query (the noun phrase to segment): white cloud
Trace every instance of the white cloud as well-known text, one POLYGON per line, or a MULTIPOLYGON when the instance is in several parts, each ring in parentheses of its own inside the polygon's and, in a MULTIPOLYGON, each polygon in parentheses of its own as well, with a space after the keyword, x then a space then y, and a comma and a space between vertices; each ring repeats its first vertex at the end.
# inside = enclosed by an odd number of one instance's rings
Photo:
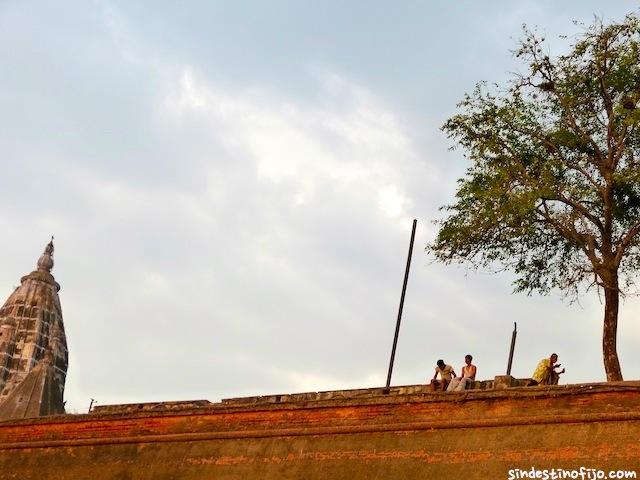
POLYGON ((252 91, 222 92, 188 69, 182 73, 177 90, 166 98, 167 113, 174 115, 178 122, 186 116, 196 116, 208 125, 210 135, 226 147, 235 162, 255 161, 258 179, 278 184, 288 184, 291 205, 302 205, 310 203, 318 189, 350 190, 353 197, 361 197, 379 203, 382 213, 394 218, 407 214, 408 194, 403 191, 405 181, 403 177, 407 164, 415 160, 416 156, 411 143, 395 115, 382 107, 372 95, 335 74, 325 97, 329 105, 335 104, 335 109, 296 104, 291 99, 268 96, 262 92, 256 96, 252 91), (342 102, 345 94, 349 97, 345 104, 334 101, 337 95, 342 102))

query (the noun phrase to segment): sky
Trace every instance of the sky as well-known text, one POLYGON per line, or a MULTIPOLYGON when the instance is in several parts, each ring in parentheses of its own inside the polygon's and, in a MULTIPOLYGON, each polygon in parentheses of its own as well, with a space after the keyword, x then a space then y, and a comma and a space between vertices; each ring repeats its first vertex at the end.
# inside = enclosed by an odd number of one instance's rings
MULTIPOLYGON (((562 383, 604 381, 601 348, 602 303, 594 291, 571 304, 557 291, 546 297, 512 294, 512 276, 437 264, 423 250, 434 237, 440 206, 450 203, 467 163, 439 128, 456 110, 456 103, 480 81, 503 83, 523 67, 511 53, 525 23, 546 34, 554 54, 563 52, 578 28, 572 21, 619 20, 636 5, 627 1, 397 1, 270 1, 0 1, 0 296, 7 298, 22 276, 30 272, 51 235, 55 235, 55 260, 70 357, 65 395, 68 412, 86 412, 92 397, 100 404, 221 398, 381 386, 385 383, 413 218, 418 224, 392 385, 427 383, 439 358, 459 369, 466 353, 472 353, 481 380, 505 373, 513 323, 519 324, 512 374, 528 378, 539 360, 556 351, 567 370, 562 383)), ((618 345, 624 379, 639 379, 640 300, 628 297, 621 306, 618 345)))

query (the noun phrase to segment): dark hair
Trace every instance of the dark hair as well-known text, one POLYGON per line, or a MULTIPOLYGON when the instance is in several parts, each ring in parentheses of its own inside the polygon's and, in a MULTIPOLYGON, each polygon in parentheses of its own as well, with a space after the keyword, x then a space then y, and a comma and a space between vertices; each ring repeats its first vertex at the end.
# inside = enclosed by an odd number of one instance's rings
POLYGON ((469 358, 470 360, 474 360, 473 359, 472 355, 468 354, 464 356, 466 357, 464 358, 469 358))
POLYGON ((444 366, 445 364, 445 362, 441 359, 440 358, 437 362, 437 365, 440 366, 444 366))

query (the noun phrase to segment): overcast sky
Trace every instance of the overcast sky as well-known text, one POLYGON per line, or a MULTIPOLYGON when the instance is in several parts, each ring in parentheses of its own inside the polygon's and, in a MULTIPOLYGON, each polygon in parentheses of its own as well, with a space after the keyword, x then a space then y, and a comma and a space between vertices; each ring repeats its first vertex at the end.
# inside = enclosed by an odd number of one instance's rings
MULTIPOLYGON (((59 283, 70 356, 66 390, 69 411, 85 412, 92 397, 100 404, 227 397, 379 386, 385 381, 413 217, 419 222, 392 384, 426 383, 439 357, 459 369, 467 352, 473 354, 482 380, 505 372, 513 321, 519 328, 513 374, 530 377, 537 361, 555 351, 568 370, 562 382, 602 381, 601 328, 603 307, 594 293, 570 305, 557 293, 548 297, 513 295, 510 274, 495 275, 431 263, 423 248, 433 235, 439 206, 450 202, 467 164, 439 129, 478 80, 501 82, 523 67, 510 54, 524 22, 546 33, 556 53, 567 47, 557 35, 577 32, 571 20, 621 19, 635 1, 425 1, 421 2, 343 1, 39 1, 0 1, 0 296, 6 297, 35 263, 52 233, 56 238, 54 274, 59 283)), ((619 351, 625 379, 639 379, 640 301, 631 299, 621 305, 619 351)))

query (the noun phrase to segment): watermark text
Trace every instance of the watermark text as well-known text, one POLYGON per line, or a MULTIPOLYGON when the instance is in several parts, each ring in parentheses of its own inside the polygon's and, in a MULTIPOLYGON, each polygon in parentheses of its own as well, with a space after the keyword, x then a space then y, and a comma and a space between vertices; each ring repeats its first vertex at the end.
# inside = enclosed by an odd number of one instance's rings
POLYGON ((554 468, 550 469, 538 469, 532 467, 527 470, 523 469, 509 469, 507 480, 535 479, 546 480, 578 479, 583 480, 618 479, 637 479, 636 471, 628 470, 614 470, 608 471, 592 468, 583 467, 571 470, 554 468))

